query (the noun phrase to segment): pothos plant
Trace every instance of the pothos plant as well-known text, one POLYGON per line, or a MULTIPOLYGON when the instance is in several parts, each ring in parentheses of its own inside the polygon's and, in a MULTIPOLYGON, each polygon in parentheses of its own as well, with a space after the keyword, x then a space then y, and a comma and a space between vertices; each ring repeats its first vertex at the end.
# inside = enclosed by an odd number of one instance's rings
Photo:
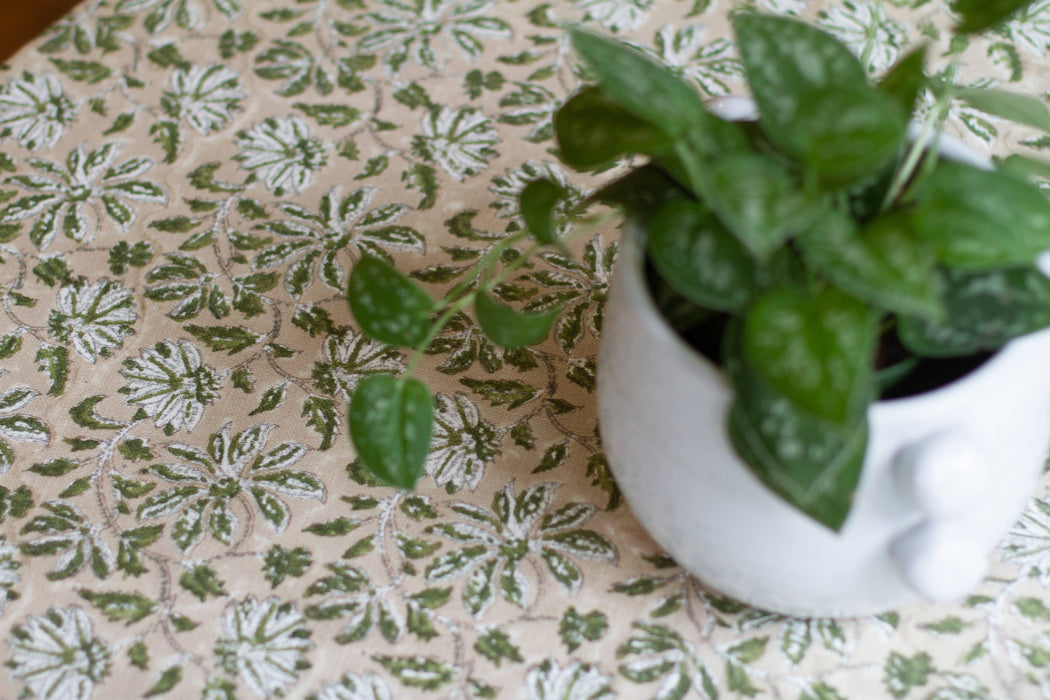
MULTIPOLYGON (((767 486, 807 514, 836 531, 845 523, 867 449, 867 407, 899 386, 927 358, 971 357, 994 351, 1014 337, 1050 326, 1050 281, 1037 269, 1037 256, 1050 248, 1050 203, 1025 172, 1046 166, 1015 157, 988 171, 939 157, 938 139, 952 101, 1050 131, 1050 115, 1041 100, 1006 92, 955 85, 956 64, 934 77, 925 75, 925 46, 908 53, 882 78, 872 83, 860 61, 837 39, 801 21, 745 11, 732 19, 737 44, 759 115, 755 123, 730 122, 713 115, 693 88, 670 70, 624 43, 572 28, 572 44, 597 79, 563 104, 554 117, 559 157, 571 168, 592 172, 631 155, 647 160, 587 200, 619 206, 644 236, 654 298, 679 331, 699 341, 724 368, 736 395, 728 417, 728 434, 739 456, 767 486), (925 93, 934 96, 916 133, 908 134, 909 119, 922 108, 925 93)), ((410 489, 422 474, 432 431, 433 400, 427 386, 413 374, 418 359, 449 320, 471 307, 484 334, 505 348, 531 345, 545 338, 560 311, 520 312, 496 299, 492 290, 541 248, 565 245, 556 215, 564 193, 555 183, 541 179, 524 188, 520 204, 526 227, 490 248, 466 278, 439 301, 382 259, 363 256, 349 279, 348 301, 363 332, 384 343, 416 350, 403 376, 374 376, 362 381, 351 400, 349 425, 360 461, 380 479, 410 489)), ((985 31, 1030 4, 1019 0, 957 0, 958 34, 985 31)))

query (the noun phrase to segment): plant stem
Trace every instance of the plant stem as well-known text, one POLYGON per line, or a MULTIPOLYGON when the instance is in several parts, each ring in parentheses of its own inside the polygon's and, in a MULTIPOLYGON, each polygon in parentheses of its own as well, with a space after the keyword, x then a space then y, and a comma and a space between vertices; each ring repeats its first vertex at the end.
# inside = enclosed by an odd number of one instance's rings
POLYGON ((924 122, 919 136, 913 143, 902 166, 897 172, 880 208, 880 212, 884 212, 895 202, 911 179, 933 140, 936 150, 936 138, 939 134, 947 115, 949 106, 954 96, 954 80, 958 67, 958 63, 953 63, 949 66, 948 78, 940 95, 924 122))

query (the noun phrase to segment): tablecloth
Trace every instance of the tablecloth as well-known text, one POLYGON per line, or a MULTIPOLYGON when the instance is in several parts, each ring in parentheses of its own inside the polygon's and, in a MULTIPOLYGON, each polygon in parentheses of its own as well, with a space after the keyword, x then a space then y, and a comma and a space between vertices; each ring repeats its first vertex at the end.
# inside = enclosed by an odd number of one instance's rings
MULTIPOLYGON (((565 310, 550 339, 536 348, 505 352, 490 344, 466 315, 449 325, 417 370, 437 391, 437 427, 425 477, 411 494, 375 485, 356 463, 346 432, 346 402, 363 376, 404 368, 406 356, 368 341, 356 328, 342 294, 348 270, 363 252, 388 256, 438 294, 457 281, 487 247, 520 226, 515 196, 532 177, 549 175, 583 198, 595 181, 564 171, 552 153, 551 113, 586 76, 571 54, 560 23, 579 22, 638 42, 712 96, 743 90, 727 19, 737 5, 726 0, 272 0, 89 0, 3 67, 0 97, 0 648, 2 698, 308 697, 326 700, 407 697, 590 699, 599 697, 955 700, 1050 697, 1050 500, 1046 480, 996 554, 988 580, 960 604, 919 606, 866 619, 793 619, 755 610, 707 589, 678 568, 640 528, 611 478, 597 432, 594 388, 601 310, 619 233, 613 223, 593 233, 572 257, 547 255, 500 289, 502 297, 535 304, 561 299, 565 310)), ((850 43, 874 73, 887 69, 907 45, 930 42, 933 71, 960 60, 960 81, 1044 95, 1050 82, 1050 0, 995 33, 966 42, 950 41, 951 15, 945 2, 757 0, 761 10, 807 17, 850 43)), ((948 129, 985 153, 1036 152, 1050 141, 958 104, 948 129)))

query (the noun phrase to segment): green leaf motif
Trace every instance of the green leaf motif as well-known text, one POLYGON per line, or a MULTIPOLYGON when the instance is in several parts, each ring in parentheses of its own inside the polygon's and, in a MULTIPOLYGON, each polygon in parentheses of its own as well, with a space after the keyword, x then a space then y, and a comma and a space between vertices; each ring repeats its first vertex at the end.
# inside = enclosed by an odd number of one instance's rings
POLYGON ((146 691, 143 697, 153 697, 164 694, 170 691, 181 681, 182 675, 182 666, 176 665, 168 668, 162 672, 158 680, 150 689, 146 691))
POLYGON ((106 618, 113 622, 124 621, 127 626, 148 616, 156 607, 156 603, 150 599, 138 593, 108 592, 94 592, 87 590, 81 590, 77 593, 96 608, 101 611, 106 618))
POLYGON ((584 640, 594 642, 599 640, 604 634, 608 628, 608 620, 606 615, 597 609, 585 614, 579 613, 575 607, 570 607, 564 613, 559 624, 559 634, 569 653, 573 653, 576 649, 580 647, 584 640))
POLYGON ((932 657, 926 652, 921 652, 911 657, 907 657, 897 652, 891 652, 884 667, 884 682, 887 690, 896 698, 904 698, 914 687, 926 685, 928 676, 935 671, 932 661, 932 657))
POLYGON ((387 375, 374 375, 363 379, 352 396, 349 414, 351 437, 361 462, 376 476, 392 486, 410 490, 423 473, 425 459, 428 453, 433 429, 434 401, 426 385, 414 378, 403 379, 387 375))
POLYGON ((522 382, 515 380, 482 380, 470 378, 465 378, 458 380, 464 385, 476 392, 495 406, 507 405, 508 410, 513 410, 535 399, 539 395, 539 390, 522 382))
POLYGON ((225 350, 230 356, 253 346, 262 336, 246 329, 240 327, 224 326, 205 327, 193 325, 187 325, 184 329, 199 340, 207 344, 210 349, 217 352, 225 350))
POLYGON ((419 656, 400 656, 376 655, 371 658, 381 665, 405 686, 430 691, 436 690, 454 679, 456 675, 456 670, 444 662, 438 659, 419 656))
POLYGON ((427 337, 430 327, 430 315, 435 309, 435 303, 426 291, 386 262, 370 255, 365 255, 355 266, 350 277, 347 294, 352 313, 364 332, 373 338, 389 345, 415 347, 427 337))

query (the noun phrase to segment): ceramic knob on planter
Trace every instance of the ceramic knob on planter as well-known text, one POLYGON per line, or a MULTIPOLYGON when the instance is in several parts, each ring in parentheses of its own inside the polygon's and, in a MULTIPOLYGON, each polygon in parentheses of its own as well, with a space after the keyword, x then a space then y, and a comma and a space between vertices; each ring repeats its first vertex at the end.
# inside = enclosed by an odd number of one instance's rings
POLYGON ((904 496, 913 500, 922 511, 934 517, 963 512, 987 496, 993 485, 986 452, 976 441, 960 429, 940 432, 903 448, 894 461, 895 478, 904 496))
POLYGON ((895 539, 891 546, 891 554, 904 578, 915 591, 927 600, 935 602, 956 600, 970 592, 983 580, 987 570, 987 554, 977 540, 969 535, 960 522, 950 522, 939 523, 928 519, 895 539))

